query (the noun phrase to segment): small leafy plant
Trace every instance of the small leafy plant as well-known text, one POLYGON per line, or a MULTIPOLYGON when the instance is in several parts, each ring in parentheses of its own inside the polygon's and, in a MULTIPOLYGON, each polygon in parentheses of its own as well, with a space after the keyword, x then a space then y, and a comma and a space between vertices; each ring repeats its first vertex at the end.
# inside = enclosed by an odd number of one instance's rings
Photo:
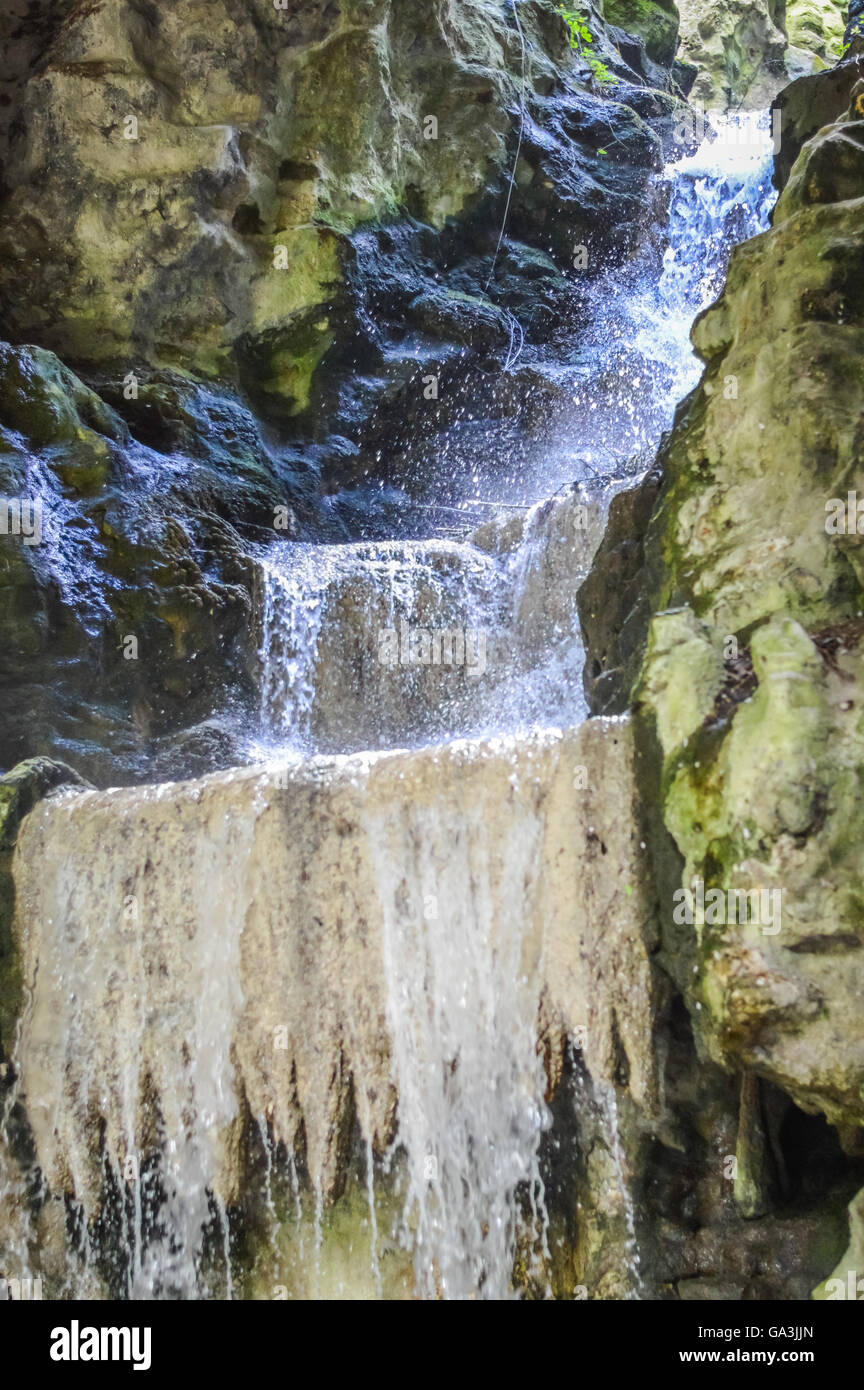
POLYGON ((595 81, 602 85, 614 85, 618 79, 611 73, 606 64, 591 51, 595 39, 588 26, 587 17, 581 10, 572 10, 561 4, 557 9, 557 13, 561 16, 568 28, 570 46, 588 63, 595 81))

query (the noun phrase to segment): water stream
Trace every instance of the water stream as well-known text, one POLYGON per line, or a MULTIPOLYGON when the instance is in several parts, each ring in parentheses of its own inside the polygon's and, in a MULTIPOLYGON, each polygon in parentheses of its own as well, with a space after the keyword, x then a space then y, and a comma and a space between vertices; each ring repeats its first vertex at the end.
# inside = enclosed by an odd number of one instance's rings
MULTIPOLYGON (((459 539, 442 537, 340 546, 288 543, 257 554, 260 704, 250 755, 296 767, 317 755, 443 745, 480 735, 552 737, 585 719, 575 594, 600 538, 608 497, 652 455, 677 403, 699 379, 688 336, 693 319, 719 292, 731 244, 764 229, 772 201, 770 135, 755 118, 718 125, 717 137, 664 173, 670 188, 668 228, 626 271, 600 277, 589 289, 590 325, 568 407, 535 462, 530 494, 459 539)), ((534 784, 513 771, 509 793, 519 807, 506 845, 486 843, 483 817, 466 802, 462 830, 443 824, 436 801, 359 812, 381 913, 383 1004, 399 1123, 388 1147, 397 1205, 392 1219, 377 1215, 371 1135, 384 1087, 371 1084, 356 1098, 365 1147, 373 1284, 380 1290, 379 1246, 385 1238, 413 1254, 415 1288, 422 1297, 509 1297, 515 1252, 541 1263, 548 1232, 538 1153, 550 1121, 537 1036, 537 960, 528 958, 524 896, 539 874, 545 820, 533 808, 534 784)), ((192 996, 182 1018, 159 982, 167 899, 160 898, 158 833, 143 845, 145 810, 123 802, 130 843, 128 862, 104 864, 105 881, 81 876, 71 858, 52 879, 48 933, 66 1009, 63 1057, 53 1056, 27 1013, 16 1061, 24 1094, 54 1067, 57 1110, 48 1127, 67 1147, 78 1202, 64 1216, 79 1248, 66 1293, 99 1285, 85 1237, 98 1206, 81 1136, 90 1108, 106 1104, 114 1117, 116 1153, 135 1150, 141 1094, 158 1096, 158 1122, 144 1184, 107 1155, 101 1179, 122 1194, 113 1240, 122 1250, 122 1290, 135 1297, 208 1297, 201 1261, 206 1244, 223 1274, 216 1296, 232 1296, 228 1242, 230 1191, 219 1191, 224 1133, 240 1116, 232 1036, 245 1007, 238 982, 249 903, 267 889, 246 882, 247 831, 226 815, 209 841, 187 844, 184 958, 192 996), (113 1009, 121 1042, 110 1075, 101 1070, 89 1021, 113 1009), (108 909, 118 897, 131 914, 120 932, 108 909), (136 981, 130 998, 117 999, 115 975, 136 981)), ((17 1232, 16 1266, 34 1238, 25 1218, 19 1140, 0 1151, 0 1206, 19 1211, 2 1229, 17 1232)), ((287 1154, 268 1144, 262 1203, 272 1224, 287 1219, 271 1195, 271 1176, 287 1154)), ((614 1093, 604 1101, 615 1174, 625 1183, 614 1093)), ((633 1220, 628 1212, 626 1263, 639 1271, 633 1220)), ((320 1247, 324 1179, 318 1181, 315 1248, 320 1247)), ((252 1117, 265 1137, 276 1122, 263 1110, 252 1117)), ((314 776, 330 776, 335 763, 320 762, 314 776)), ((301 911, 315 920, 312 888, 301 911)), ((307 1162, 317 1142, 307 1120, 307 1162)))

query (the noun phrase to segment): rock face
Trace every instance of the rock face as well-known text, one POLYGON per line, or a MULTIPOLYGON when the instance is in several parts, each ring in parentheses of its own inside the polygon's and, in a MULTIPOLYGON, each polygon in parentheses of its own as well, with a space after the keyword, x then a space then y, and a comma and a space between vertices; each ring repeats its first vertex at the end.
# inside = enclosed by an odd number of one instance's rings
MULTIPOLYGON (((681 410, 662 457, 663 488, 639 547, 652 612, 642 670, 634 692, 646 749, 657 749, 655 791, 680 859, 656 842, 665 961, 685 993, 700 1046, 723 1065, 771 1080, 806 1110, 825 1114, 853 1153, 860 1144, 864 1074, 861 955, 859 785, 862 762, 862 571, 854 495, 864 474, 861 360, 864 349, 864 308, 859 290, 864 188, 864 84, 843 69, 844 108, 802 148, 776 209, 773 230, 735 250, 723 297, 697 322, 693 340, 707 367, 701 385, 681 410), (753 894, 746 914, 735 908, 740 892, 753 894)), ((619 699, 633 670, 634 637, 611 644, 608 666, 624 672, 619 699)), ((828 73, 814 80, 826 101, 838 90, 838 78, 828 73)))
POLYGON ((346 235, 360 223, 392 216, 401 208, 435 229, 460 214, 496 180, 507 158, 514 103, 533 101, 562 86, 569 63, 566 28, 550 4, 533 4, 524 10, 524 49, 505 5, 473 0, 455 7, 443 0, 418 9, 407 0, 301 5, 240 14, 230 3, 186 3, 179 9, 142 8, 107 1, 85 7, 43 7, 33 2, 8 19, 5 198, 0 223, 0 288, 8 292, 7 332, 18 341, 36 341, 77 365, 114 364, 183 368, 209 378, 243 378, 284 417, 307 410, 314 370, 343 331, 346 235))
POLYGON ((12 855, 21 823, 40 799, 63 786, 87 786, 76 771, 61 763, 43 758, 35 758, 20 765, 0 779, 0 1062, 7 1062, 12 1047, 15 1024, 21 1008, 21 987, 20 960, 13 942, 13 925, 15 893, 12 871, 12 855))
POLYGON ((185 755, 171 753, 172 734, 211 713, 215 688, 224 691, 228 706, 249 686, 245 637, 251 617, 253 573, 239 532, 272 524, 285 490, 249 410, 239 400, 169 374, 143 377, 137 407, 157 414, 176 442, 171 457, 138 443, 119 414, 48 351, 0 345, 0 493, 5 498, 0 553, 5 658, 2 679, 3 727, 0 736, 0 764, 11 765, 30 753, 63 753, 96 780, 145 775, 147 767, 167 774, 191 770, 185 755))
POLYGON ((786 28, 790 44, 797 48, 813 53, 828 66, 832 66, 840 55, 843 45, 849 6, 841 0, 787 0, 786 11, 786 28))
POLYGON ((643 38, 648 56, 656 62, 669 67, 675 58, 678 41, 679 13, 675 0, 604 0, 603 11, 607 21, 643 38))
POLYGON ((781 147, 775 161, 775 183, 781 191, 787 184, 793 167, 804 145, 824 127, 833 124, 839 112, 847 108, 853 89, 864 75, 864 38, 854 42, 847 59, 828 72, 801 77, 780 93, 774 107, 780 112, 781 147))
POLYGON ((439 1154, 441 1191, 455 1202, 467 1172, 475 1201, 483 1200, 484 1159, 469 1157, 473 1125, 503 1126, 499 1145, 531 1168, 547 1091, 559 1084, 566 1045, 578 1040, 589 1086, 606 1087, 623 1074, 632 1103, 650 1118, 657 1106, 657 1080, 651 1042, 653 986, 647 951, 649 909, 637 824, 621 812, 633 797, 632 741, 627 723, 595 721, 568 735, 270 768, 153 789, 63 795, 38 806, 19 835, 15 861, 17 950, 31 999, 13 1062, 39 1164, 53 1195, 73 1194, 92 1222, 108 1197, 104 1162, 122 1185, 129 1157, 174 1188, 192 1226, 206 1219, 205 1183, 225 1205, 249 1198, 249 1133, 293 1152, 312 1189, 330 1200, 343 1189, 354 1124, 371 1151, 382 1154, 393 1141, 396 1104, 412 1200, 425 1210, 423 1165, 439 1119, 466 1129, 467 1150, 439 1154), (485 1012, 462 1037, 460 996, 485 1012), (443 1070, 452 1065, 460 1080, 441 1091, 443 1070), (494 1119, 505 1094, 518 1108, 494 1119), (536 1061, 539 1035, 548 1077, 536 1061))
POLYGON ((785 59, 787 40, 783 27, 783 0, 719 0, 682 0, 679 5, 681 28, 680 59, 697 67, 699 72, 690 98, 710 110, 724 110, 742 103, 746 109, 760 109, 768 105, 771 98, 786 81, 785 59))
POLYGON ((551 0, 535 0, 517 10, 493 0, 365 3, 264 6, 260 16, 225 3, 143 8, 111 0, 85 6, 20 0, 3 13, 0 70, 0 303, 0 496, 42 508, 43 539, 34 545, 0 517, 1 638, 6 652, 0 766, 37 754, 67 756, 99 783, 194 775, 236 762, 254 693, 252 546, 288 537, 318 542, 422 531, 404 492, 422 493, 443 436, 483 410, 529 436, 566 393, 545 359, 549 338, 571 332, 581 310, 574 252, 590 245, 592 273, 628 257, 657 209, 648 190, 674 144, 675 100, 666 71, 588 8, 596 49, 614 79, 598 85, 551 0), (330 495, 372 479, 392 485, 391 502, 330 495), (517 331, 523 341, 518 365, 510 365, 517 331))
POLYGON ((681 36, 679 60, 698 69, 691 99, 711 109, 764 109, 792 77, 833 66, 843 50, 848 7, 839 0, 760 0, 756 3, 746 3, 742 0, 683 0, 679 7, 681 36))
MULTIPOLYGON (((421 16, 407 4, 341 5, 338 17, 326 4, 270 6, 244 16, 226 3, 143 9, 111 2, 47 14, 35 3, 10 20, 9 77, 15 121, 7 120, 8 157, 3 232, 4 287, 16 291, 8 328, 81 363, 137 358, 214 375, 232 374, 239 360, 256 361, 298 410, 307 403, 311 373, 333 338, 327 301, 341 277, 336 231, 397 208, 411 191, 419 217, 439 225, 482 188, 487 173, 503 162, 508 107, 515 94, 511 49, 516 39, 496 6, 470 2, 454 24, 447 4, 425 7, 421 16), (427 115, 439 121, 439 139, 424 138, 427 115), (20 59, 36 46, 36 65, 29 74, 20 59), (280 247, 287 266, 273 271, 280 247)), ((553 80, 552 61, 537 44, 529 83, 553 80)))

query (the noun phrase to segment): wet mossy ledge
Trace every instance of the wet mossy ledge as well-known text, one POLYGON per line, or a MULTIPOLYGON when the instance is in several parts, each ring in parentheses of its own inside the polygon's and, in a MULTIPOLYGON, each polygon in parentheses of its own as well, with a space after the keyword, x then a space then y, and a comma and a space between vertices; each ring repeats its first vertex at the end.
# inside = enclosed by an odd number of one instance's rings
POLYGON ((409 0, 264 8, 254 20, 203 0, 182 9, 99 5, 46 12, 35 2, 7 24, 10 62, 0 105, 0 301, 0 497, 40 497, 40 545, 0 536, 1 636, 7 656, 8 709, 0 730, 0 767, 35 754, 65 758, 98 784, 191 776, 241 761, 246 715, 254 699, 254 570, 249 554, 260 544, 400 534, 424 524, 428 461, 438 436, 479 406, 533 430, 567 392, 546 351, 550 338, 579 325, 584 278, 629 255, 663 202, 652 193, 656 173, 675 152, 681 101, 671 74, 589 6, 594 43, 613 80, 599 86, 552 0, 513 5, 483 0, 418 7, 409 0), (514 314, 525 327, 521 359, 511 368, 514 314), (591 247, 587 270, 573 267, 580 246, 591 247), (440 387, 431 403, 423 389, 431 376, 440 387))
POLYGON ((20 826, 41 798, 62 787, 87 788, 87 784, 74 769, 60 762, 46 758, 33 758, 20 764, 0 779, 0 1062, 5 1070, 11 1055, 17 1023, 21 1012, 24 988, 19 956, 15 946, 13 925, 15 909, 15 894, 12 870, 12 858, 20 826))
POLYGON ((574 731, 428 749, 242 770, 155 789, 87 790, 56 765, 23 766, 0 786, 10 843, 17 824, 15 946, 28 1003, 16 1027, 15 1072, 4 1063, 2 1085, 14 1099, 13 1134, 21 1178, 4 1210, 6 1241, 25 1231, 47 1297, 123 1298, 145 1286, 150 1297, 404 1298, 472 1295, 462 1253, 426 1225, 425 1259, 411 1258, 417 1220, 426 1220, 427 1163, 454 1203, 466 1202, 465 1173, 479 1177, 459 1126, 422 1144, 424 1087, 448 1087, 447 1077, 417 1069, 389 1010, 394 932, 405 937, 401 1030, 423 1027, 411 1008, 418 931, 430 946, 441 925, 421 926, 423 882, 411 874, 421 829, 431 860, 448 865, 441 889, 469 921, 473 902, 458 895, 469 874, 498 926, 487 969, 502 972, 514 1030, 462 1064, 502 1077, 488 1122, 504 1135, 519 1119, 525 1096, 504 1084, 513 1060, 547 1120, 531 1172, 543 1183, 543 1225, 524 1182, 515 1199, 513 1268, 493 1271, 506 1290, 527 1299, 802 1299, 845 1264, 846 1207, 864 1178, 864 1162, 844 1155, 829 1127, 756 1078, 742 1091, 739 1077, 695 1052, 691 1025, 668 975, 657 967, 658 925, 645 805, 639 815, 639 754, 630 720, 590 720, 574 731), (192 1225, 177 1229, 172 1258, 153 1266, 163 1208, 173 1184, 192 1225), (73 961, 79 971, 74 1000, 65 988, 73 961), (573 766, 586 774, 581 795, 573 797, 573 766))

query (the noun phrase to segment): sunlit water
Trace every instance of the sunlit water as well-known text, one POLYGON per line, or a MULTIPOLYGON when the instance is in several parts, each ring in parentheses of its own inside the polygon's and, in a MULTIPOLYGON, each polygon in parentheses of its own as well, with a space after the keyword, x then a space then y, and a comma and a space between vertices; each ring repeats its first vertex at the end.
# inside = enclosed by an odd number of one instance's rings
MULTIPOLYGON (((569 568, 577 580, 589 567, 592 547, 535 525, 541 507, 511 506, 500 515, 525 528, 519 545, 492 556, 471 543, 436 539, 347 545, 284 545, 262 557, 259 570, 261 749, 283 746, 302 752, 410 745, 435 739, 576 723, 586 713, 581 688, 581 650, 573 584, 569 624, 563 616, 525 660, 523 629, 531 615, 523 601, 533 573, 548 563, 550 546, 569 545, 569 568), (484 635, 486 658, 481 672, 449 671, 431 682, 419 659, 381 670, 381 635, 404 624, 413 631, 456 630, 484 635)), ((615 483, 649 463, 678 403, 697 382, 701 368, 689 342, 693 319, 720 294, 732 245, 765 229, 773 201, 771 136, 765 116, 719 119, 698 152, 665 169, 662 180, 669 185, 669 217, 658 275, 658 247, 649 244, 629 268, 602 275, 590 288, 582 374, 573 378, 571 407, 556 423, 534 465, 528 493, 543 498, 578 483, 580 501, 602 512, 615 483)), ((527 602, 541 606, 549 600, 541 583, 527 602)))
MULTIPOLYGON (((574 594, 599 534, 597 518, 584 522, 580 508, 606 504, 602 481, 621 475, 634 455, 650 456, 678 401, 699 379, 688 336, 693 318, 721 289, 729 248, 765 227, 772 200, 769 133, 750 118, 665 172, 672 191, 660 276, 652 248, 626 272, 602 277, 593 285, 583 375, 573 374, 572 405, 520 486, 523 500, 549 497, 575 480, 581 485, 551 508, 505 510, 497 537, 329 546, 289 544, 258 556, 259 712, 256 749, 272 757, 439 741, 470 733, 566 726, 585 717, 574 594), (382 660, 383 643, 395 641, 395 660, 382 660), (518 520, 516 539, 503 535, 512 517, 518 520), (452 659, 439 657, 449 632, 452 659)), ((495 920, 478 851, 483 827, 473 827, 474 857, 441 839, 433 808, 417 808, 416 825, 392 824, 385 813, 367 827, 374 855, 385 952, 387 1007, 405 1178, 404 1211, 397 1235, 414 1250, 416 1288, 423 1297, 508 1297, 516 1245, 542 1260, 546 1229, 538 1151, 549 1120, 536 1038, 536 1001, 522 974, 523 886, 535 869, 536 837, 523 817, 506 849, 513 878, 512 910, 495 920), (395 853, 407 836, 415 851, 410 865, 395 853)), ((139 1298, 207 1296, 201 1272, 205 1234, 227 1246, 227 1215, 210 1196, 217 1130, 237 1116, 230 1038, 238 1008, 234 972, 248 886, 239 876, 228 882, 221 861, 238 855, 236 827, 226 826, 223 850, 211 845, 191 879, 190 971, 210 985, 193 1000, 186 1047, 161 1059, 162 1078, 145 1075, 132 1063, 114 1079, 133 1146, 133 1114, 142 1087, 161 1079, 160 1093, 175 1100, 160 1116, 162 1155, 147 1187, 131 1185, 119 1231, 126 1292, 139 1298)), ((87 883, 70 880, 60 887, 48 931, 67 996, 66 1055, 80 1068, 87 1051, 87 1010, 102 1011, 111 996, 113 933, 86 905, 87 883)), ((0 1164, 0 1208, 18 1213, 3 1222, 6 1263, 23 1270, 34 1236, 27 1210, 34 1189, 6 1148, 0 1164)), ((138 990, 136 1007, 150 1007, 146 937, 136 936, 138 990)), ((65 587, 93 576, 73 577, 59 541, 46 549, 46 563, 65 587)), ((69 1221, 83 1266, 88 1267, 86 1213, 69 1221)), ((617 1174, 625 1181, 612 1101, 608 1117, 617 1174)), ((639 1274, 631 1212, 625 1263, 639 1274)), ((107 1165, 105 1179, 120 1190, 129 1176, 107 1165)), ((126 1043, 134 1042, 135 1010, 127 1008, 126 1043)), ((18 1096, 17 1082, 3 1102, 10 1115, 18 1096)), ((105 1079, 86 1073, 95 1095, 105 1079)))
MULTIPOLYGON (((634 458, 650 462, 679 402, 697 385, 702 369, 689 338, 693 321, 721 293, 732 246, 765 230, 777 194, 772 184, 773 158, 772 136, 767 115, 749 113, 735 117, 711 117, 710 133, 696 153, 666 167, 662 178, 669 188, 669 217, 658 246, 652 238, 631 266, 605 273, 592 285, 588 297, 590 326, 579 376, 574 381, 574 413, 563 416, 563 427, 577 446, 569 468, 588 466, 594 474, 612 474, 634 458), (662 260, 657 273, 657 252, 662 249, 662 260)), ((568 462, 563 446, 553 461, 546 485, 553 488, 565 480, 568 462)))

